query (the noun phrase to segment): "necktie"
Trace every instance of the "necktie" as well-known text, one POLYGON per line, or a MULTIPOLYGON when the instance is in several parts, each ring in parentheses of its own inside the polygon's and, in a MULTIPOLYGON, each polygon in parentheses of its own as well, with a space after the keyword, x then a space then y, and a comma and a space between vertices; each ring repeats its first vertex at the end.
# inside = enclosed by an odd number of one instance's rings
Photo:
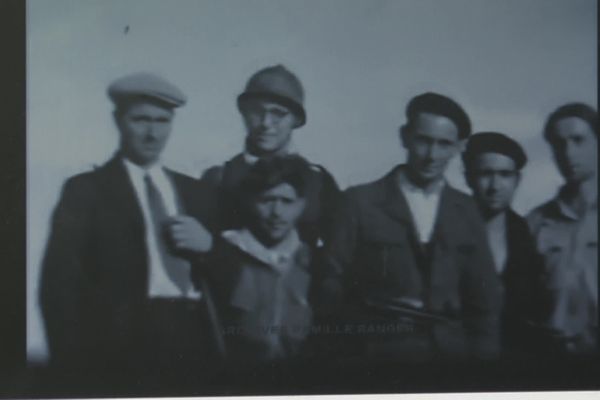
POLYGON ((156 237, 157 246, 165 269, 168 277, 185 295, 190 287, 190 267, 187 261, 173 254, 168 245, 166 233, 166 225, 169 218, 162 196, 160 192, 153 182, 150 176, 146 175, 144 178, 150 210, 152 216, 156 237))

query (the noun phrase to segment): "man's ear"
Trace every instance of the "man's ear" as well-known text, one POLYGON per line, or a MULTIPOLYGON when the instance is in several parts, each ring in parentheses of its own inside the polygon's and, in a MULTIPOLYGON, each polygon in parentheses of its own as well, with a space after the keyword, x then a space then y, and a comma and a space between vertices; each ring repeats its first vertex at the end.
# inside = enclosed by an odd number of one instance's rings
POLYGON ((409 130, 407 124, 403 125, 399 128, 399 138, 401 143, 404 148, 408 148, 408 145, 410 140, 409 135, 410 135, 409 130))
POLYGON ((469 187, 472 191, 474 186, 473 183, 473 178, 472 171, 469 171, 467 167, 465 165, 464 170, 464 176, 468 187, 469 187))
POLYGON ((301 125, 301 119, 294 113, 292 113, 294 119, 293 128, 294 129, 296 129, 300 127, 301 125))
POLYGON ((462 139, 461 138, 457 144, 457 148, 459 153, 463 153, 465 151, 468 139, 466 138, 462 139))
POLYGON ((113 120, 117 128, 119 128, 120 123, 120 119, 121 113, 117 110, 115 109, 112 114, 113 118, 113 120))

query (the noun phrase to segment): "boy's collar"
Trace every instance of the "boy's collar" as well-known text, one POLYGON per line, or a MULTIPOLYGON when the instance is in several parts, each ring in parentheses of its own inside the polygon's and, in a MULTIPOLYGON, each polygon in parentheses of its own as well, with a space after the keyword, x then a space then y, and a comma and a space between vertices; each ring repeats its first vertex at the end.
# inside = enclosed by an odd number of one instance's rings
POLYGON ((261 243, 246 227, 238 230, 230 230, 222 232, 221 236, 227 241, 242 251, 250 255, 260 261, 272 267, 278 271, 292 259, 302 243, 296 229, 291 230, 279 243, 269 249, 261 243))

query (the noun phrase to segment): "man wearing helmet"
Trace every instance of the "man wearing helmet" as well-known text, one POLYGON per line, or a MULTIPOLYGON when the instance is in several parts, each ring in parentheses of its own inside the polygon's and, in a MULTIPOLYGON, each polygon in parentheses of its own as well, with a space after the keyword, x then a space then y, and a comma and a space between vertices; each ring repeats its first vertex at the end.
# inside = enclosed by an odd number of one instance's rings
MULTIPOLYGON (((293 131, 306 123, 306 113, 303 106, 304 100, 304 90, 297 76, 280 64, 262 69, 254 74, 248 81, 245 90, 237 97, 237 104, 246 128, 245 150, 223 164, 209 168, 201 178, 204 183, 214 187, 219 195, 219 210, 215 210, 219 217, 221 229, 239 228, 241 212, 236 194, 237 185, 246 175, 252 166, 260 159, 267 159, 292 152, 291 145, 293 131)), ((311 164, 311 173, 306 195, 307 201, 306 209, 299 222, 299 233, 302 240, 313 247, 319 247, 325 240, 334 206, 339 196, 339 190, 334 178, 320 165, 311 164)))

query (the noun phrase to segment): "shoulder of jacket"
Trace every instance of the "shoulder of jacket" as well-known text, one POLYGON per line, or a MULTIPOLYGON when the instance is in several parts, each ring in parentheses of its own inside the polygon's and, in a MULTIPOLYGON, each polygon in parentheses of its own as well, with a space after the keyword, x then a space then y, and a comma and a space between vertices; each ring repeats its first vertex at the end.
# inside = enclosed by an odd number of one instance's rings
POLYGON ((196 180, 195 178, 189 175, 169 168, 165 168, 166 173, 178 181, 191 184, 195 182, 196 180))
POLYGON ((70 188, 77 187, 87 187, 95 184, 98 178, 102 177, 103 171, 102 166, 94 166, 93 169, 83 172, 74 175, 66 179, 64 186, 70 188))
POLYGON ((381 192, 384 188, 385 184, 384 177, 376 180, 359 184, 353 185, 349 187, 345 190, 345 193, 352 196, 356 196, 360 197, 365 196, 370 197, 375 194, 381 192))
POLYGON ((481 219, 476 201, 474 199, 471 195, 468 194, 449 185, 448 185, 446 190, 449 196, 448 200, 452 202, 463 210, 466 215, 464 216, 472 217, 476 217, 477 219, 481 219))
POLYGON ((219 183, 222 179, 224 171, 225 165, 215 165, 205 170, 200 179, 211 183, 219 183))
POLYGON ((530 229, 534 230, 547 218, 552 215, 553 207, 555 207, 554 200, 550 200, 534 208, 526 215, 525 219, 530 228, 530 229))
POLYGON ((334 180, 333 176, 330 174, 326 168, 319 164, 316 164, 311 162, 307 162, 309 167, 310 172, 318 179, 325 180, 334 180))
POLYGON ((526 219, 529 219, 529 217, 541 217, 547 214, 552 211, 556 204, 554 199, 547 201, 535 207, 527 214, 526 219))
POLYGON ((464 203, 469 205, 476 204, 472 196, 448 184, 446 189, 453 199, 454 200, 460 203, 464 203))
POLYGON ((329 174, 327 170, 321 165, 316 163, 308 162, 309 167, 311 171, 318 173, 329 174))
POLYGON ((244 162, 242 155, 239 154, 234 157, 228 160, 221 164, 214 165, 206 169, 203 173, 200 179, 213 183, 217 184, 221 182, 225 174, 226 170, 233 168, 239 167, 239 164, 244 162))
POLYGON ((346 189, 343 193, 343 198, 346 204, 361 208, 364 206, 369 208, 374 204, 381 202, 385 197, 385 189, 384 182, 378 180, 376 181, 370 182, 352 186, 346 189))

